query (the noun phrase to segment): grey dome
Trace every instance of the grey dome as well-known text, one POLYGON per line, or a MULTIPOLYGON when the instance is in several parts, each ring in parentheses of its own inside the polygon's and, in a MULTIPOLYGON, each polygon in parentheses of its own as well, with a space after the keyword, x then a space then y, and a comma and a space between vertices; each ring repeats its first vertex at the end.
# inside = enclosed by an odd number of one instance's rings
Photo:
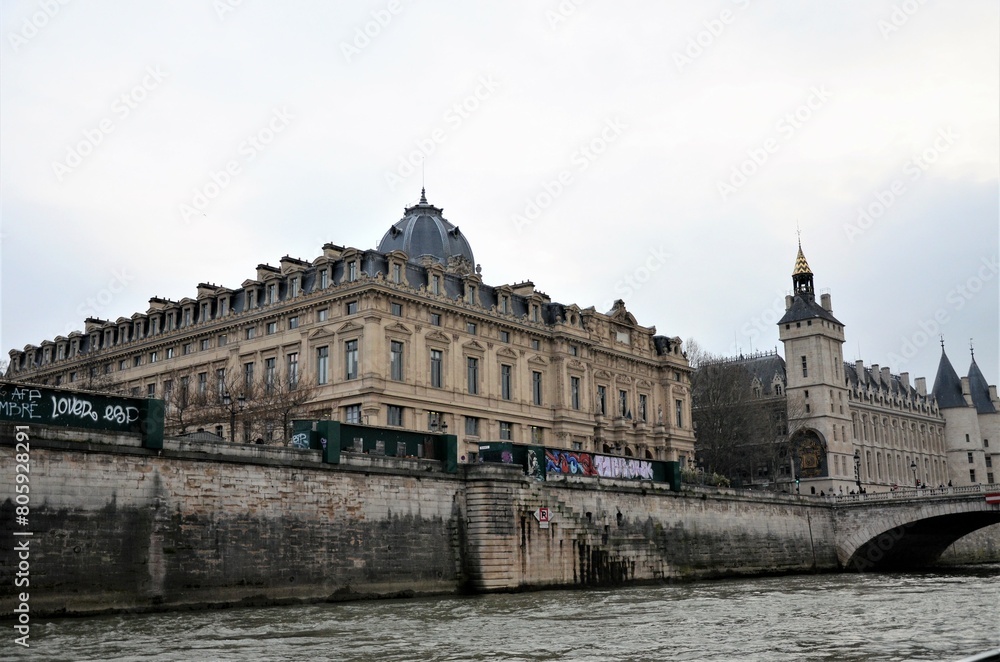
POLYGON ((468 241, 458 228, 443 218, 442 209, 429 204, 422 188, 420 202, 404 210, 404 217, 389 228, 379 243, 377 249, 380 253, 387 253, 394 250, 402 250, 407 254, 410 261, 417 262, 421 256, 430 256, 447 267, 454 257, 464 258, 470 266, 475 264, 473 253, 468 241))

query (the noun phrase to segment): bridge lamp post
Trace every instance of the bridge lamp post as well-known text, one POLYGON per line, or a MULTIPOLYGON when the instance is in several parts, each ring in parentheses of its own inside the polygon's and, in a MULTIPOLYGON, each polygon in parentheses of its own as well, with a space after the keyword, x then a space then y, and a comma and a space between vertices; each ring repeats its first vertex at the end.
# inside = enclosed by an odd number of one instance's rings
POLYGON ((861 460, 860 451, 856 449, 853 456, 854 460, 856 482, 859 495, 861 492, 860 470, 861 460))
POLYGON ((917 470, 917 465, 914 459, 911 463, 910 467, 913 473, 914 477, 914 483, 915 487, 919 487, 917 480, 916 472, 917 470))

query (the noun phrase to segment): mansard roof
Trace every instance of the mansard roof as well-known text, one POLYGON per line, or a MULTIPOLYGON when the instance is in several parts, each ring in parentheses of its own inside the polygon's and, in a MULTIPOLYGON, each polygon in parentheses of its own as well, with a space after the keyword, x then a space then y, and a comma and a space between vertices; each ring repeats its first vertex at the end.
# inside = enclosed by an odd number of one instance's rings
POLYGON ((955 408, 969 406, 963 395, 961 381, 949 360, 942 345, 942 353, 934 384, 933 390, 939 409, 955 408))
POLYGON ((985 378, 973 357, 968 376, 970 392, 973 402, 979 414, 995 413, 997 411, 990 397, 989 386, 985 378))
POLYGON ((740 365, 746 370, 752 381, 760 382, 763 395, 768 396, 778 395, 773 387, 777 384, 785 385, 787 381, 785 360, 776 351, 770 352, 760 352, 745 356, 743 355, 705 362, 702 366, 721 365, 740 365))

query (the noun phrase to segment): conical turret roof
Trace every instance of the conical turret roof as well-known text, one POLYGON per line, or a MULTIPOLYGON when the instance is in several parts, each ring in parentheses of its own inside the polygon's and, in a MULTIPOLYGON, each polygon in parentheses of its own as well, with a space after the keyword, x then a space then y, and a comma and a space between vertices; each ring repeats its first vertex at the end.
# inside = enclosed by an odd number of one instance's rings
POLYGON ((978 366, 973 355, 972 361, 968 375, 970 391, 974 406, 979 414, 996 413, 996 409, 990 398, 989 390, 989 386, 984 376, 978 366))
POLYGON ((932 392, 940 409, 963 407, 969 406, 962 393, 961 381, 946 354, 942 344, 942 353, 932 392))

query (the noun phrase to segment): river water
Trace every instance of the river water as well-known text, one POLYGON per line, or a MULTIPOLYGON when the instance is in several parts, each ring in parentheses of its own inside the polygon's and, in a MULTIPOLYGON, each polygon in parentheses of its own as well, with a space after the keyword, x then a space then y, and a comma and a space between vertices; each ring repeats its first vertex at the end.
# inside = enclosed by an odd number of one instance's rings
POLYGON ((427 660, 591 661, 704 660, 734 661, 837 660, 951 660, 1000 646, 1000 564, 917 574, 835 574, 730 580, 599 590, 551 591, 466 597, 453 597, 61 619, 32 622, 29 650, 12 645, 10 637, 0 643, 0 659, 181 661, 194 660, 326 660, 372 662, 427 660))

